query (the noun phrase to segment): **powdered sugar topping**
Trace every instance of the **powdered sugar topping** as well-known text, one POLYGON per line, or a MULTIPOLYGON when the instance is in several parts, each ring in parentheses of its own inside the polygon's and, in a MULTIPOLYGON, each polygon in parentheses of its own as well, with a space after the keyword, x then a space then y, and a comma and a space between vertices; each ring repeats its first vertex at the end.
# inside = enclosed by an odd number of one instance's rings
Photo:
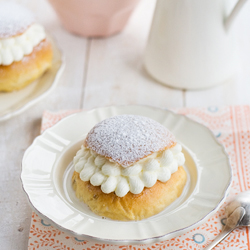
POLYGON ((23 33, 34 21, 34 17, 32 13, 28 10, 22 6, 15 3, 5 1, 5 2, 0 3, 0 38, 8 38, 23 33))
POLYGON ((121 115, 112 117, 101 122, 94 126, 87 136, 86 141, 86 146, 94 151, 98 154, 106 157, 124 167, 128 167, 137 161, 153 153, 172 146, 176 143, 174 136, 166 127, 151 119, 146 117, 133 115, 121 115))

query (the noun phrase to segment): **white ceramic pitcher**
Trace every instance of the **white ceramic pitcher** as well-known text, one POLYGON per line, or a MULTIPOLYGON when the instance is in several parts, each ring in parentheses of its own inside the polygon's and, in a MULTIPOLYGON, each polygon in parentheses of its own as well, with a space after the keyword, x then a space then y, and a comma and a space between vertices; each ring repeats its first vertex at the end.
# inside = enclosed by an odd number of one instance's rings
POLYGON ((233 8, 231 8, 232 4, 229 0, 158 0, 155 11, 151 29, 145 53, 144 64, 146 69, 151 76, 157 80, 169 86, 185 89, 198 89, 210 87, 224 82, 233 76, 237 70, 232 36, 229 32, 231 24, 246 0, 239 0, 233 8))

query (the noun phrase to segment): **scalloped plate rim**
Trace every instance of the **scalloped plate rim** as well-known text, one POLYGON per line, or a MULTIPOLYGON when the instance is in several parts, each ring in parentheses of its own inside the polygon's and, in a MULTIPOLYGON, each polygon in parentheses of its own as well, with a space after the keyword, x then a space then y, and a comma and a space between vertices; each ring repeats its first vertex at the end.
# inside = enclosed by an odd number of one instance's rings
MULTIPOLYGON (((85 234, 79 234, 69 229, 65 228, 42 213, 34 206, 30 199, 29 195, 26 191, 23 184, 22 175, 21 177, 22 187, 24 191, 31 206, 38 215, 51 223, 55 227, 76 237, 82 238, 89 240, 120 245, 129 244, 148 244, 170 239, 171 237, 175 237, 192 229, 198 226, 213 215, 219 208, 226 198, 229 192, 232 182, 232 168, 230 162, 229 156, 226 152, 224 145, 221 144, 213 133, 209 128, 198 122, 193 120, 187 116, 176 113, 170 110, 146 105, 118 105, 116 106, 112 105, 110 106, 100 107, 85 111, 81 111, 67 116, 62 119, 51 127, 44 131, 45 132, 60 125, 63 122, 80 113, 84 113, 85 114, 93 112, 100 109, 109 108, 114 109, 112 108, 129 107, 142 107, 151 109, 155 109, 169 112, 178 117, 183 117, 189 121, 199 125, 203 127, 210 135, 214 140, 222 149, 225 156, 226 156, 228 168, 230 176, 227 186, 225 188, 224 194, 221 199, 218 203, 211 211, 198 221, 195 222, 187 227, 178 229, 166 234, 161 235, 142 239, 114 239, 102 238, 89 235, 85 234)), ((33 142, 25 152, 24 156, 28 151, 36 142, 39 138, 43 136, 42 134, 35 138, 33 142)), ((21 167, 23 172, 23 161, 21 167)))

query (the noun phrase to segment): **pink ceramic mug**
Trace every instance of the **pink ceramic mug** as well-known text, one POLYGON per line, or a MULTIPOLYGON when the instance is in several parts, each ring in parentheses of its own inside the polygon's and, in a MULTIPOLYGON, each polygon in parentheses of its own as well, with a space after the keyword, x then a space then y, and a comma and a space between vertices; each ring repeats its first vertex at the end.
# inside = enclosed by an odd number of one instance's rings
POLYGON ((139 1, 140 0, 49 0, 49 1, 55 10, 65 28, 71 32, 84 36, 91 37, 103 37, 111 35, 116 33, 122 30, 126 24, 132 12, 139 1))

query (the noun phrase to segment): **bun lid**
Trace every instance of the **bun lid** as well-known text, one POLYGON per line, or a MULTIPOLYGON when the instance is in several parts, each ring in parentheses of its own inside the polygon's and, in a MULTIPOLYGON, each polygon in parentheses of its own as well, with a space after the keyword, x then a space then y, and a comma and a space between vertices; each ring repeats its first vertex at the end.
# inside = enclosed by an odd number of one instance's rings
POLYGON ((88 134, 85 141, 85 147, 86 147, 107 158, 111 161, 117 163, 126 168, 138 161, 156 152, 164 150, 173 146, 176 144, 175 136, 165 127, 159 123, 149 118, 135 115, 119 115, 104 120, 93 127, 88 134))
POLYGON ((0 39, 4 39, 19 35, 26 31, 27 29, 35 20, 34 16, 29 10, 22 6, 18 4, 11 2, 3 1, 5 2, 0 2, 0 39))

